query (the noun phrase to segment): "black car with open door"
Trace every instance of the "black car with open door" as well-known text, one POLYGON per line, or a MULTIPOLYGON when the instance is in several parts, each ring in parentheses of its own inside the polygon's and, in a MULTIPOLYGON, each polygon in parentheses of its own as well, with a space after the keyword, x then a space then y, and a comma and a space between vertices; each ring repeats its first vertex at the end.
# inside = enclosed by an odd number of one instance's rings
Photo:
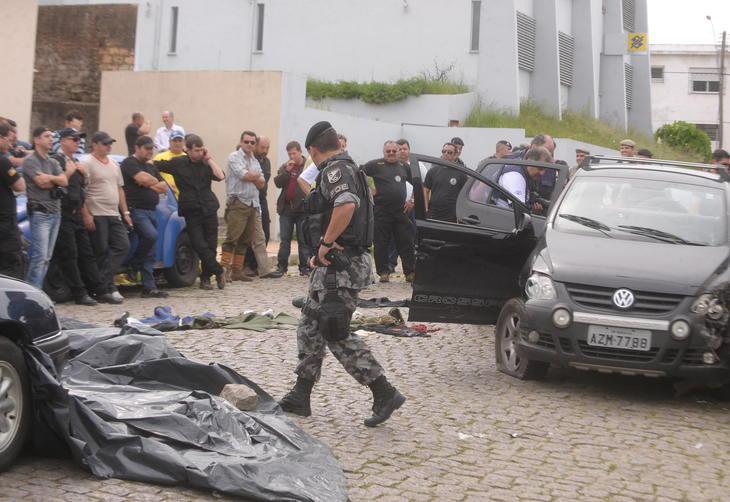
POLYGON ((687 377, 716 382, 728 378, 727 304, 721 288, 729 283, 728 206, 730 195, 727 172, 707 172, 711 166, 596 156, 567 183, 567 166, 529 161, 491 159, 473 170, 439 159, 412 154, 411 167, 416 200, 417 260, 409 320, 495 325, 495 357, 499 370, 521 379, 544 377, 550 364, 626 374, 687 377), (455 222, 430 219, 421 185, 428 169, 438 168, 467 175, 455 204, 455 222), (505 173, 530 166, 542 168, 533 181, 553 180, 525 203, 499 184, 505 173))

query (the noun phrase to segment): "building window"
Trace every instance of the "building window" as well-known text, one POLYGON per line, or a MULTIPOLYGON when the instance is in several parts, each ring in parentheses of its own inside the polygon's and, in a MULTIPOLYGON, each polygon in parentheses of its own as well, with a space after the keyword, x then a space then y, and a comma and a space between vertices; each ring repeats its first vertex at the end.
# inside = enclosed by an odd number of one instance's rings
POLYGON ((171 54, 175 54, 177 51, 178 25, 179 11, 179 7, 173 6, 171 9, 170 39, 169 52, 171 54))
POLYGON ((481 1, 477 0, 478 1, 472 1, 472 13, 471 36, 471 43, 470 50, 473 52, 478 52, 479 48, 480 27, 480 23, 481 1))
POLYGON ((573 86, 574 70, 575 44, 575 39, 571 36, 560 31, 558 33, 558 37, 560 84, 567 86, 573 86))
POLYGON ((718 137, 719 127, 717 124, 694 124, 698 129, 704 131, 709 137, 711 141, 718 141, 718 137))
POLYGON ((256 34, 256 38, 255 51, 259 52, 263 51, 264 23, 265 5, 260 3, 257 6, 256 34))
POLYGON ((520 69, 530 72, 534 71, 535 65, 536 28, 536 20, 518 11, 516 14, 518 50, 518 63, 520 69))
POLYGON ((625 83, 626 105, 626 109, 631 109, 633 104, 634 69, 632 65, 625 63, 625 83))
POLYGON ((623 27, 625 31, 631 32, 635 32, 635 0, 622 0, 622 11, 623 27))
POLYGON ((690 92, 695 93, 719 93, 719 72, 717 69, 709 68, 690 68, 690 92))
POLYGON ((665 82, 664 81, 664 67, 662 66, 652 66, 651 69, 651 76, 652 82, 661 83, 665 82))

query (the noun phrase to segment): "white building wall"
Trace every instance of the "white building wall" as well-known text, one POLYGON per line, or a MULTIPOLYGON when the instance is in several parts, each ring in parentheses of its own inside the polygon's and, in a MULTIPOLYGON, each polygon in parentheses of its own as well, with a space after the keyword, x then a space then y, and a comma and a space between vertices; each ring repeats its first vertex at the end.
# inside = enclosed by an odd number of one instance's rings
MULTIPOLYGON (((705 46, 698 47, 686 46, 652 46, 651 66, 664 67, 664 82, 651 81, 652 105, 652 125, 655 130, 665 124, 680 120, 695 124, 719 124, 719 95, 715 93, 698 93, 692 91, 689 72, 691 68, 706 68, 717 71, 717 53, 705 46)), ((726 90, 724 145, 725 150, 730 147, 730 107, 727 103, 728 94, 726 90)), ((726 78, 726 87, 730 80, 726 78)))

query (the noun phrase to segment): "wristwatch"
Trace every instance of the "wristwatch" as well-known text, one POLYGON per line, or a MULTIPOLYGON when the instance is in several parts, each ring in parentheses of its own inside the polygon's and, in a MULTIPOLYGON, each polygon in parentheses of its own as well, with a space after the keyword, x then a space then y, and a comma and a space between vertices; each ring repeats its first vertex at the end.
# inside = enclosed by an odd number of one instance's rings
POLYGON ((124 210, 123 215, 128 216, 131 214, 130 211, 125 211, 124 210))
POLYGON ((324 238, 322 238, 319 244, 327 248, 332 248, 334 245, 334 241, 329 243, 325 242, 324 238))

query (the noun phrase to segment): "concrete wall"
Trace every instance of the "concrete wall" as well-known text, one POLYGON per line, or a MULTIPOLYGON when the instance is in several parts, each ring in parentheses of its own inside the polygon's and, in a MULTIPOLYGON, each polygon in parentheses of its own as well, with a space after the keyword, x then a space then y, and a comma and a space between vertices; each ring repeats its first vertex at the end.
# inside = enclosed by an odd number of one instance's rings
POLYGON ((476 55, 470 53, 471 0, 460 0, 460 6, 455 9, 453 0, 409 1, 407 8, 402 1, 378 1, 376 6, 357 8, 350 2, 326 0, 313 1, 269 0, 258 2, 265 5, 263 51, 258 53, 252 51, 256 2, 236 0, 216 0, 214 9, 209 3, 198 0, 155 0, 141 6, 137 47, 139 69, 186 70, 232 69, 281 70, 329 80, 393 80, 433 70, 436 64, 441 68, 455 65, 450 78, 473 82, 476 76, 476 55), (176 55, 168 54, 172 5, 179 7, 178 51, 176 55), (459 26, 458 30, 444 30, 444 15, 447 11, 449 26, 459 26), (316 54, 323 56, 322 60, 314 58, 316 54))
MULTIPOLYGON (((201 135, 217 163, 225 169, 227 157, 237 146, 242 130, 249 129, 271 138, 271 156, 272 166, 284 161, 278 154, 280 147, 279 138, 282 96, 282 74, 278 72, 212 72, 104 72, 102 79, 100 126, 118 140, 114 145, 113 153, 127 155, 123 132, 134 111, 141 111, 151 120, 153 131, 162 125, 160 116, 163 110, 175 111, 176 122, 187 130, 201 135)), ((222 206, 225 206, 225 188, 223 183, 214 183, 215 190, 222 206)), ((269 206, 275 208, 276 190, 269 190, 269 206)))
MULTIPOLYGON (((717 54, 712 46, 652 46, 651 66, 664 67, 664 82, 651 82, 652 102, 652 125, 655 130, 665 124, 680 120, 696 124, 718 124, 719 116, 719 95, 715 93, 698 93, 692 91, 689 73, 690 68, 707 68, 711 71, 718 71, 717 54)), ((725 111, 724 149, 730 147, 730 108, 727 89, 726 91, 725 111)), ((725 78, 726 86, 730 83, 730 79, 725 78)))
POLYGON ((404 123, 439 126, 448 126, 451 120, 456 120, 462 123, 469 115, 478 101, 476 93, 467 93, 455 95, 424 95, 416 97, 409 97, 405 100, 384 105, 374 104, 369 104, 359 100, 329 99, 329 98, 317 101, 308 98, 307 103, 308 108, 315 108, 378 121, 384 121, 394 123, 404 123))
POLYGON ((132 69, 134 65, 134 45, 137 5, 63 5, 59 6, 43 6, 39 7, 35 57, 36 71, 33 88, 33 125, 44 124, 52 128, 62 127, 63 118, 69 109, 78 109, 84 116, 84 129, 90 133, 98 129, 99 102, 101 89, 101 75, 103 71, 132 69))
POLYGON ((18 131, 21 139, 27 139, 30 134, 33 79, 33 64, 35 49, 35 38, 38 6, 36 0, 3 0, 3 25, 5 26, 2 76, 0 80, 0 115, 15 120, 18 124, 18 131))

